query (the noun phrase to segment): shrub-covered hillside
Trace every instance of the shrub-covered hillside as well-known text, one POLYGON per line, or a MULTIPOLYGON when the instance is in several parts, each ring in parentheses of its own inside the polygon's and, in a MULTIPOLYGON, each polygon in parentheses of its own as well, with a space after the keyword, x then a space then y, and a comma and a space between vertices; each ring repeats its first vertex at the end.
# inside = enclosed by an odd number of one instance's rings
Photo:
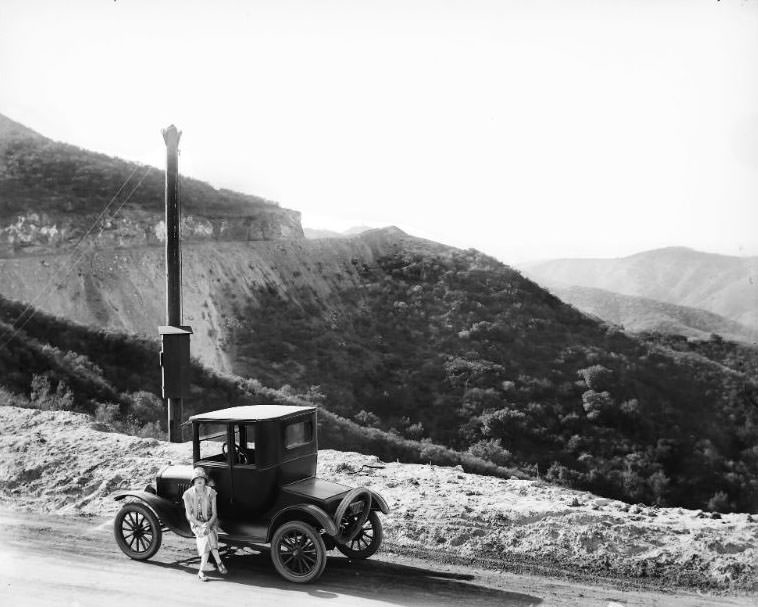
MULTIPOLYGON (((87 413, 121 431, 135 435, 165 438, 165 408, 160 396, 159 343, 155 341, 110 331, 98 331, 38 312, 22 331, 12 338, 8 322, 18 317, 25 309, 23 305, 0 298, 0 404, 52 410, 71 410, 87 413)), ((334 414, 322 407, 323 395, 313 386, 300 395, 290 389, 280 390, 271 389, 254 380, 219 374, 193 362, 191 374, 192 396, 184 401, 184 418, 195 413, 238 405, 276 402, 282 404, 319 405, 319 443, 321 447, 372 454, 387 460, 444 465, 461 465, 466 471, 503 477, 526 475, 509 466, 499 466, 489 461, 426 441, 413 441, 372 428, 367 428, 334 414)))
MULTIPOLYGON (((4 195, 0 209, 0 216, 13 213, 24 213, 31 209, 37 212, 62 211, 61 206, 82 213, 98 213, 138 165, 130 162, 51 140, 5 117, 0 114, 0 186, 4 195)), ((185 177, 182 181, 182 202, 186 211, 237 217, 245 215, 253 207, 275 206, 272 202, 257 197, 226 190, 218 190, 206 183, 185 177)), ((163 212, 164 199, 164 174, 162 169, 152 168, 133 198, 134 203, 148 210, 163 212)))
POLYGON ((758 509, 758 384, 751 370, 757 355, 753 349, 720 341, 718 352, 711 345, 681 347, 660 339, 637 339, 591 320, 504 265, 477 252, 417 246, 380 258, 376 264, 356 267, 362 280, 357 288, 350 280, 339 296, 339 304, 327 306, 304 286, 287 292, 263 287, 235 310, 232 343, 237 372, 273 385, 291 384, 297 390, 319 384, 331 409, 360 422, 417 439, 426 437, 504 464, 536 465, 539 473, 566 484, 633 501, 718 509, 758 509))

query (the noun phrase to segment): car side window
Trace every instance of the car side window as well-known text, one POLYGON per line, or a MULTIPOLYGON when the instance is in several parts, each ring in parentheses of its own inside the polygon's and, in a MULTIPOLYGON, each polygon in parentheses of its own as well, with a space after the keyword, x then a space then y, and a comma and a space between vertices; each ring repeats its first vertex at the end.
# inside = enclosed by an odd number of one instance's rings
POLYGON ((313 425, 312 420, 304 420, 288 424, 285 428, 285 448, 290 449, 310 443, 313 439, 313 425))

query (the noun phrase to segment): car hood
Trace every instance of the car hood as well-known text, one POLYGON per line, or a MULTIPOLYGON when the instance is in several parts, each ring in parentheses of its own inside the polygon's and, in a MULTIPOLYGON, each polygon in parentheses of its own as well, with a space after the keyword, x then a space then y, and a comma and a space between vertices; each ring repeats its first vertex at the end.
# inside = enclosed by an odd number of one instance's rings
POLYGON ((168 465, 163 467, 157 474, 157 478, 168 481, 183 481, 189 483, 193 475, 193 466, 181 464, 182 465, 168 465))

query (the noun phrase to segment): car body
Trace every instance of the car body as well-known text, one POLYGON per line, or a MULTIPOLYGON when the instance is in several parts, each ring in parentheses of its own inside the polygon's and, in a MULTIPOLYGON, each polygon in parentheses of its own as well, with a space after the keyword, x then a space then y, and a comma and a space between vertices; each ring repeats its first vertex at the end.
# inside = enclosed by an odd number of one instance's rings
POLYGON ((190 486, 194 467, 202 466, 216 490, 221 542, 232 544, 271 544, 271 557, 278 572, 288 580, 300 583, 316 580, 326 564, 326 551, 335 547, 351 558, 367 558, 377 550, 382 540, 382 527, 377 513, 388 513, 387 504, 381 496, 367 488, 353 488, 316 477, 317 455, 317 408, 274 405, 253 405, 228 408, 192 416, 193 465, 168 465, 158 472, 155 483, 140 491, 120 491, 113 495, 116 500, 127 500, 115 519, 114 532, 118 546, 132 559, 147 560, 160 548, 161 532, 167 529, 185 537, 194 537, 186 520, 182 495, 190 486))

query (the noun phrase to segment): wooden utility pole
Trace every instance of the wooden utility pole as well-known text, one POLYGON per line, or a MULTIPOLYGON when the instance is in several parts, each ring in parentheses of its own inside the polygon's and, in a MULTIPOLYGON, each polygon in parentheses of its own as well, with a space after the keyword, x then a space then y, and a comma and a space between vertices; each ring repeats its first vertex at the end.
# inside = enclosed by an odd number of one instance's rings
POLYGON ((160 328, 163 341, 163 350, 161 354, 161 361, 163 380, 163 396, 167 399, 168 419, 168 436, 170 442, 182 442, 182 398, 187 390, 187 379, 186 374, 189 363, 189 328, 182 327, 180 227, 180 210, 178 164, 178 146, 181 134, 173 124, 162 131, 167 150, 165 183, 166 265, 166 326, 160 328), (186 348, 186 362, 184 355, 186 348))
POLYGON ((173 124, 162 131, 167 150, 165 184, 166 264, 166 324, 170 326, 181 326, 181 268, 180 245, 180 219, 178 165, 178 146, 181 134, 173 124))

